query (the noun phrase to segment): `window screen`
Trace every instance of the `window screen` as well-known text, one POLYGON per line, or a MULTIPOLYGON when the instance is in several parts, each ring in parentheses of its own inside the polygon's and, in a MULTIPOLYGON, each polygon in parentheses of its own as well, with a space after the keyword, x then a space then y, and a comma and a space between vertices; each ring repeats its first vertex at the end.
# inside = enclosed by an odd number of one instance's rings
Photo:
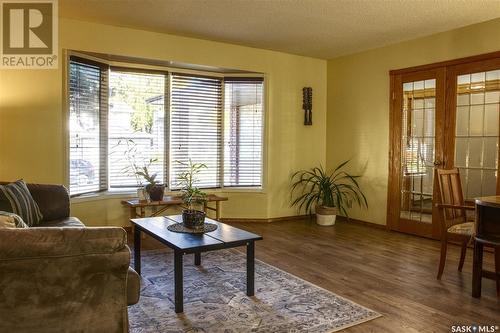
POLYGON ((103 129, 106 125, 106 91, 107 70, 101 67, 82 62, 75 58, 71 58, 69 68, 69 125, 70 129, 69 148, 70 160, 69 164, 70 182, 70 193, 74 195, 106 189, 106 163, 100 157, 106 155, 106 137, 103 129))
POLYGON ((255 186, 260 187, 262 184, 262 153, 263 131, 263 80, 258 78, 225 78, 224 87, 225 100, 224 111, 224 187, 230 187, 234 186, 243 187, 250 187, 255 186))
POLYGON ((109 144, 109 188, 132 187, 144 184, 144 179, 134 173, 146 166, 151 174, 157 174, 157 180, 161 183, 165 183, 165 108, 164 103, 166 74, 160 73, 136 72, 111 68, 109 83, 110 88, 109 103, 109 124, 108 128, 109 144))
POLYGON ((204 163, 208 167, 199 174, 199 187, 208 188, 221 187, 220 172, 222 128, 222 80, 218 78, 173 74, 171 78, 170 142, 170 187, 174 189, 178 188, 178 174, 187 168, 178 162, 188 163, 191 158, 193 163, 204 163))

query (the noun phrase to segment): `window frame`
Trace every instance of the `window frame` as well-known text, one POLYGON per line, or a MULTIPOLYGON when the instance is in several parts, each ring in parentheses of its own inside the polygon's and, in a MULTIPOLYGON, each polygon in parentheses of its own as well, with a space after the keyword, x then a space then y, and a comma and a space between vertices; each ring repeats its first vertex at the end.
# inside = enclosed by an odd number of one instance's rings
MULTIPOLYGON (((268 100, 267 77, 264 73, 251 72, 245 73, 229 73, 197 70, 167 66, 157 65, 157 60, 153 66, 146 62, 134 62, 114 61, 100 58, 73 50, 64 50, 65 56, 63 84, 64 100, 64 124, 63 129, 64 153, 63 168, 65 175, 65 184, 69 189, 70 177, 70 157, 69 98, 70 62, 74 58, 81 62, 96 66, 122 71, 154 73, 165 73, 165 134, 165 161, 164 170, 166 177, 166 183, 170 182, 169 177, 171 157, 170 148, 171 88, 172 74, 180 74, 221 78, 222 82, 221 104, 222 109, 221 139, 219 168, 221 183, 219 187, 205 189, 211 192, 262 193, 267 193, 267 162, 268 114, 267 110, 268 100), (262 79, 262 137, 261 160, 261 186, 224 186, 224 99, 224 79, 233 77, 241 79, 247 77, 251 80, 262 79)), ((107 163, 108 159, 106 150, 106 165, 105 169, 106 175, 105 189, 99 183, 100 190, 96 191, 70 195, 72 199, 84 200, 90 200, 94 197, 109 196, 130 196, 136 192, 137 187, 119 188, 110 189, 107 163)), ((167 191, 174 193, 179 191, 167 187, 167 191)), ((109 135, 106 121, 106 142, 109 135)), ((106 90, 110 89, 108 76, 108 86, 106 90)))

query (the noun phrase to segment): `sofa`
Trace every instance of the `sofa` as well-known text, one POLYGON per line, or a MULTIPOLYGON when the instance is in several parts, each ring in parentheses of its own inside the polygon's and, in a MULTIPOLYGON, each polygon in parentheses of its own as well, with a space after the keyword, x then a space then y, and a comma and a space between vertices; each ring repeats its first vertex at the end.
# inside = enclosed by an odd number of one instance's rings
POLYGON ((87 227, 78 219, 70 216, 70 200, 66 188, 60 185, 28 184, 28 189, 42 212, 44 218, 38 226, 25 229, 0 229, 0 332, 128 332, 127 306, 139 302, 140 279, 137 273, 129 267, 130 261, 130 250, 127 245, 127 236, 124 229, 116 227, 87 227))

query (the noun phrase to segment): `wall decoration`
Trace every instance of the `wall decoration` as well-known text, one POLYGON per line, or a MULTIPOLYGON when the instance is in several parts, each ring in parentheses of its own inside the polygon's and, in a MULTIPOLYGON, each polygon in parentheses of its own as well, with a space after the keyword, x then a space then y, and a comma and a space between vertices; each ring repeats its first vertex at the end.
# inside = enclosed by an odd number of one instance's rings
POLYGON ((304 120, 304 125, 312 125, 312 88, 310 87, 304 87, 303 90, 303 100, 304 120))

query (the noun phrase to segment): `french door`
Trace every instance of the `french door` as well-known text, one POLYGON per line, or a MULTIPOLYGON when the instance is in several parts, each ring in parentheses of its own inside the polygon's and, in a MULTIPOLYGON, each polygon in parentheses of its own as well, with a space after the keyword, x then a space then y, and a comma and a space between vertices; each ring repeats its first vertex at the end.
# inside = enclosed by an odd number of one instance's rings
POLYGON ((499 156, 500 55, 486 59, 474 60, 473 58, 426 66, 426 69, 415 69, 399 71, 391 74, 390 162, 389 169, 389 186, 387 222, 390 229, 426 237, 439 238, 439 212, 435 206, 437 198, 437 183, 434 178, 435 167, 453 168, 458 167, 460 171, 464 197, 470 200, 476 197, 500 193, 498 174, 499 156))

